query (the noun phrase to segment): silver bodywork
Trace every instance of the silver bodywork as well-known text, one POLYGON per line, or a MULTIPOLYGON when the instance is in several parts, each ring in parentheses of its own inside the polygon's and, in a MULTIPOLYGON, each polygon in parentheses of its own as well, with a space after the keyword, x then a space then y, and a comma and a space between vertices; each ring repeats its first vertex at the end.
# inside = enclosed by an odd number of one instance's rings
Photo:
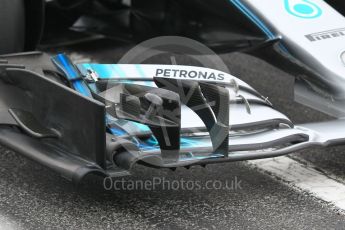
POLYGON ((345 62, 343 54, 345 50, 345 18, 323 0, 279 0, 275 1, 269 0, 245 0, 241 1, 246 8, 255 15, 262 25, 275 36, 281 38, 281 43, 282 51, 294 61, 304 65, 305 68, 311 70, 312 73, 307 76, 294 76, 304 80, 300 81, 296 81, 296 100, 301 103, 328 114, 338 117, 343 117, 345 113, 345 62), (297 9, 305 10, 304 14, 297 12, 297 9))

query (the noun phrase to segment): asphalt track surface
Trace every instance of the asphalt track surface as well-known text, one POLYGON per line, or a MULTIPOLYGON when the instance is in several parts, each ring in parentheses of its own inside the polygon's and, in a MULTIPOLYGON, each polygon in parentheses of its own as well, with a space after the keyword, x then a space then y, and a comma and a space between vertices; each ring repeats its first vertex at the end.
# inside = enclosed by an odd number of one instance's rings
MULTIPOLYGON (((202 186, 198 189, 189 189, 185 188, 169 189, 161 185, 150 189, 134 189, 104 190, 101 180, 90 178, 78 187, 74 185, 47 169, 13 152, 0 147, 0 229, 160 229, 345 229, 345 216, 341 210, 337 210, 333 206, 302 191, 297 191, 280 179, 249 166, 246 162, 212 165, 205 167, 194 167, 188 170, 183 168, 176 171, 151 169, 138 166, 132 176, 125 178, 127 184, 132 181, 142 181, 163 180, 168 184, 183 180, 197 182, 202 186), (217 181, 223 185, 237 181, 236 186, 209 189, 204 187, 210 181, 217 181)), ((292 83, 291 77, 259 60, 240 54, 224 54, 220 56, 229 68, 232 74, 248 82, 271 100, 277 109, 285 113, 296 123, 329 119, 329 117, 289 101, 289 87, 292 83)), ((309 150, 290 156, 305 164, 313 164, 321 173, 335 175, 340 181, 345 180, 345 147, 309 150)), ((129 47, 109 42, 99 41, 69 48, 49 50, 52 52, 64 51, 77 60, 90 60, 105 63, 115 63, 129 47)), ((176 59, 179 63, 188 64, 188 60, 176 59)), ((160 62, 160 59, 150 61, 160 62)))

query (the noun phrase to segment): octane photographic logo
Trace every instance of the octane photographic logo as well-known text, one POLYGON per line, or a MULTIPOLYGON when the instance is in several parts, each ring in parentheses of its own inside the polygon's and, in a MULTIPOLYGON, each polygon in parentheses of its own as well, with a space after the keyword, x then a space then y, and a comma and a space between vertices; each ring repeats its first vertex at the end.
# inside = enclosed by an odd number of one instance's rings
MULTIPOLYGON (((130 50, 119 60, 118 64, 133 64, 144 78, 153 79, 155 77, 174 79, 183 81, 187 80, 196 82, 201 81, 208 83, 219 81, 228 85, 237 84, 230 81, 231 77, 228 67, 219 56, 206 46, 194 40, 188 38, 175 36, 164 36, 148 40, 136 46, 130 50), (150 72, 144 64, 154 64, 149 67, 154 70, 150 72)), ((200 126, 196 127, 194 123, 201 124, 197 122, 198 116, 190 110, 201 109, 206 109, 201 106, 196 106, 199 108, 188 108, 183 105, 182 110, 181 118, 171 119, 174 120, 182 119, 182 129, 184 124, 187 124, 190 135, 198 133, 205 133, 206 129, 200 126)), ((208 106, 213 107, 214 111, 220 111, 220 115, 226 113, 227 109, 230 105, 227 97, 226 102, 224 97, 219 97, 219 108, 215 108, 215 101, 207 101, 208 106)), ((179 92, 179 96, 185 105, 188 101, 196 99, 192 97, 193 92, 186 92, 184 87, 178 83, 178 89, 174 89, 175 92, 179 92)), ((227 137, 220 133, 217 127, 213 127, 211 132, 213 137, 219 141, 219 146, 227 137)), ((234 98, 237 93, 235 90, 229 90, 230 98, 234 98)), ((133 122, 125 122, 129 125, 133 127, 133 122)), ((165 116, 165 114, 158 114, 156 110, 155 115, 165 116)), ((149 82, 144 83, 145 86, 151 86, 149 82)), ((167 140, 167 144, 172 141, 167 140)), ((169 138, 166 134, 165 139, 169 138)), ((164 127, 164 124, 160 124, 164 127)))
POLYGON ((321 8, 313 1, 315 0, 284 0, 285 2, 285 8, 287 12, 294 16, 305 19, 312 19, 320 17, 323 13, 321 8))

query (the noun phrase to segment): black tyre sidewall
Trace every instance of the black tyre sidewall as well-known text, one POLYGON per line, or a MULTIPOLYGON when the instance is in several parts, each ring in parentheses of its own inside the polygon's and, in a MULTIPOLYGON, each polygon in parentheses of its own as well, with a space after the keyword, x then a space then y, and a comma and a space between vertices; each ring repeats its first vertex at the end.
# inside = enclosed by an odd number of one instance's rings
POLYGON ((25 38, 25 11, 24 0, 0 0, 0 54, 6 54, 11 53, 20 52, 24 50, 25 38))

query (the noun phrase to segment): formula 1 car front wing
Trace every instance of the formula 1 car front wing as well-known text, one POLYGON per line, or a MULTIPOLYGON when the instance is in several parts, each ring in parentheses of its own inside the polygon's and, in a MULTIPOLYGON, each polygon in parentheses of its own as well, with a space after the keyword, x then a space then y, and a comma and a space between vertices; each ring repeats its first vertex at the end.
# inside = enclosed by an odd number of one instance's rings
POLYGON ((343 131, 345 120, 338 120, 320 123, 295 125, 283 114, 275 110, 269 101, 246 83, 228 73, 200 67, 169 65, 128 65, 88 63, 75 65, 67 56, 60 54, 51 58, 46 54, 37 52, 0 56, 0 143, 5 146, 55 171, 70 180, 77 183, 89 174, 115 177, 129 174, 134 164, 142 164, 150 167, 163 168, 189 167, 193 165, 205 165, 215 163, 246 160, 280 156, 313 146, 326 146, 343 143, 345 135, 343 131))

